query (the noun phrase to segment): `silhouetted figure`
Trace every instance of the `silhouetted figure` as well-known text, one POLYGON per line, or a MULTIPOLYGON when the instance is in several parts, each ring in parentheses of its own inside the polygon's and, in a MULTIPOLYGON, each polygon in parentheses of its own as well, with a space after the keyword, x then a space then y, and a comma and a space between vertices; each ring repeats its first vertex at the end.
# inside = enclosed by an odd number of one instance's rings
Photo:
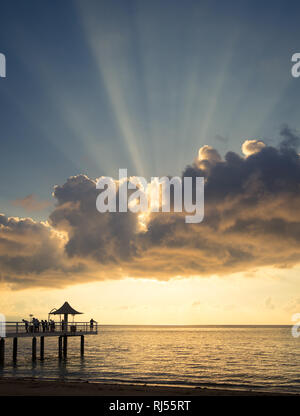
POLYGON ((37 332, 37 321, 35 317, 34 318, 33 316, 32 321, 33 332, 37 332))
POLYGON ((52 320, 50 320, 50 331, 53 332, 55 331, 55 322, 52 320))
POLYGON ((64 332, 67 331, 67 322, 63 319, 61 323, 62 327, 62 331, 64 332))
POLYGON ((93 317, 90 321, 90 331, 93 331, 94 323, 97 322, 93 320, 93 317))
POLYGON ((29 331, 29 322, 27 320, 23 319, 22 318, 22 322, 24 322, 25 326, 25 330, 27 334, 29 331))

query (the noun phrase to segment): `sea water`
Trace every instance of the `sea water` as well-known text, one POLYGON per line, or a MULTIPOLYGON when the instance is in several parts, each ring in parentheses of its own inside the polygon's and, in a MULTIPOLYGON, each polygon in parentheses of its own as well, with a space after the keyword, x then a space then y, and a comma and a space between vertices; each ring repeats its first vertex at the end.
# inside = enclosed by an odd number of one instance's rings
MULTIPOLYGON (((293 392, 300 392, 300 338, 293 337, 289 326, 123 326, 99 326, 98 335, 85 336, 85 356, 80 358, 80 337, 73 337, 68 339, 68 357, 62 360, 58 360, 58 337, 45 337, 45 361, 38 360, 33 364, 31 360, 31 339, 18 339, 18 357, 16 365, 12 360, 12 339, 6 339, 5 364, 0 370, 0 376, 87 381, 118 383, 133 383, 192 386, 237 389, 250 389, 262 391, 293 392)), ((37 351, 39 351, 39 339, 37 338, 37 351)))

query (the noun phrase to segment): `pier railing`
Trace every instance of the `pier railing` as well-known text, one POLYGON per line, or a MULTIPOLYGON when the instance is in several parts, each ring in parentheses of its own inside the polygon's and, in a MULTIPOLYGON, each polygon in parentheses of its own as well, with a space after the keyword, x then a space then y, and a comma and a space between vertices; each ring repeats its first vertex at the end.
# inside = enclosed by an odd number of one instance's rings
POLYGON ((44 354, 45 338, 50 337, 57 337, 58 341, 58 355, 60 360, 63 357, 67 358, 68 338, 74 336, 80 338, 80 352, 82 357, 84 354, 84 341, 85 335, 93 335, 97 334, 98 326, 97 322, 71 322, 73 323, 57 322, 52 321, 50 322, 45 321, 39 323, 39 325, 35 322, 21 321, 23 322, 5 322, 5 333, 0 333, 0 367, 4 366, 5 352, 5 348, 6 338, 11 338, 13 342, 13 360, 15 363, 17 359, 18 339, 28 337, 32 339, 32 360, 35 361, 37 356, 37 340, 39 340, 40 348, 40 359, 44 360, 44 354))
POLYGON ((32 336, 37 335, 59 335, 63 334, 69 335, 76 334, 80 335, 80 333, 85 334, 90 333, 96 334, 98 330, 98 325, 96 321, 92 324, 89 322, 75 322, 69 323, 57 322, 47 322, 43 324, 40 321, 39 325, 35 325, 30 322, 27 324, 23 322, 5 322, 5 328, 6 336, 23 336, 27 334, 32 336))

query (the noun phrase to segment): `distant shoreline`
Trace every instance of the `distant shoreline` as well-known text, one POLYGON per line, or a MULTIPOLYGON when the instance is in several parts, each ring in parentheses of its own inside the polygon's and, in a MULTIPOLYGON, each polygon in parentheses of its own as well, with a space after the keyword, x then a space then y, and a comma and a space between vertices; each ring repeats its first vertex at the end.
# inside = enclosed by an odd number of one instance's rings
MULTIPOLYGON (((156 327, 173 328, 171 327, 180 328, 290 328, 294 325, 293 323, 289 324, 185 324, 127 324, 105 324, 98 322, 98 327, 116 326, 117 327, 156 327)), ((15 317, 10 318, 6 316, 8 322, 9 321, 16 322, 20 322, 20 317, 17 318, 15 317)))
POLYGON ((104 324, 98 323, 98 328, 103 327, 152 327, 175 328, 231 328, 291 328, 295 324, 188 324, 184 325, 176 324, 104 324))
POLYGON ((143 385, 133 384, 114 384, 95 382, 50 380, 13 378, 0 378, 0 396, 289 396, 300 395, 293 393, 286 393, 266 392, 250 390, 240 390, 199 387, 190 387, 156 386, 144 384, 143 385))

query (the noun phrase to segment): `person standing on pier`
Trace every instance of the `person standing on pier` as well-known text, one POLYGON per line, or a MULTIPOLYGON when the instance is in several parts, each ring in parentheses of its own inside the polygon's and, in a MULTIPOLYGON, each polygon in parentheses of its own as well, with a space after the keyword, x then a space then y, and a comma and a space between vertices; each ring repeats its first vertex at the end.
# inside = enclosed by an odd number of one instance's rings
POLYGON ((92 318, 91 317, 90 324, 90 331, 93 331, 94 324, 96 321, 92 318))
POLYGON ((23 321, 25 325, 25 330, 27 334, 29 331, 29 324, 28 320, 22 319, 22 323, 23 321))
POLYGON ((55 331, 55 322, 52 320, 50 320, 50 331, 53 332, 55 331))
POLYGON ((32 319, 33 332, 37 332, 36 325, 36 319, 34 316, 32 319))
POLYGON ((45 332, 46 328, 46 321, 42 320, 41 321, 43 334, 45 332))

